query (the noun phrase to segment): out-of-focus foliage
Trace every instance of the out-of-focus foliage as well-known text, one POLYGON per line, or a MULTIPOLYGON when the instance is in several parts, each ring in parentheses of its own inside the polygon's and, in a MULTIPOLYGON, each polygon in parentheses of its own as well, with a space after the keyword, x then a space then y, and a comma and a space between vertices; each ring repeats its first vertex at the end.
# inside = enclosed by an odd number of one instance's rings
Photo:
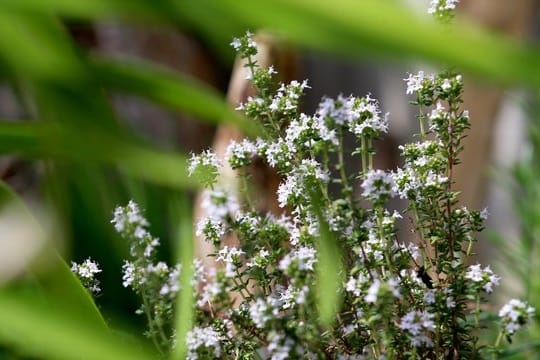
MULTIPOLYGON (((172 110, 192 115, 204 121, 234 123, 253 134, 258 129, 231 111, 222 96, 183 75, 140 61, 121 62, 87 55, 77 47, 64 25, 66 21, 87 21, 114 20, 179 26, 203 39, 222 63, 230 63, 232 51, 227 48, 231 38, 249 29, 265 28, 299 46, 351 57, 421 58, 434 63, 447 64, 497 83, 540 87, 539 49, 498 36, 468 24, 457 23, 451 28, 443 28, 426 19, 417 17, 396 1, 259 0, 251 2, 224 1, 68 0, 3 0, 0 5, 0 78, 14 90, 27 120, 0 121, 0 153, 19 156, 41 165, 43 190, 48 207, 59 219, 59 233, 69 241, 85 245, 80 251, 90 255, 100 254, 108 266, 106 271, 118 275, 126 246, 111 232, 109 220, 114 205, 134 196, 146 208, 151 221, 162 237, 182 242, 181 249, 189 253, 189 232, 178 234, 178 218, 186 220, 185 206, 167 206, 166 201, 196 186, 185 174, 185 154, 155 149, 134 135, 113 111, 108 94, 118 92, 137 96, 172 110)), ((0 291, 0 340, 5 346, 44 358, 73 359, 78 353, 99 359, 146 358, 144 352, 127 345, 103 329, 103 320, 82 288, 74 282, 65 264, 56 265, 59 270, 40 276, 43 285, 36 285, 31 274, 24 278, 24 291, 7 288, 0 291), (77 309, 87 309, 78 317, 67 317, 57 309, 67 302, 77 309), (48 284, 64 284, 49 291, 48 284)), ((322 292, 322 304, 335 302, 334 294, 322 292)), ((189 295, 182 295, 180 309, 189 308, 189 295)), ((179 319, 177 328, 180 334, 184 334, 188 326, 179 319)), ((185 260, 190 257, 185 253, 177 256, 185 260)), ((105 289, 116 279, 102 284, 105 289)), ((536 216, 529 222, 536 227, 536 216)), ((116 298, 127 294, 115 293, 116 298)))

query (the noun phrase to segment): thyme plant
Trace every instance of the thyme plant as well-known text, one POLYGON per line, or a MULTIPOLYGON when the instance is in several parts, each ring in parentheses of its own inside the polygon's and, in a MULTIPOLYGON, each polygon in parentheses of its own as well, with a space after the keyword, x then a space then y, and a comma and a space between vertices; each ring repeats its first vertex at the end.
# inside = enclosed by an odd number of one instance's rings
MULTIPOLYGON (((230 142, 225 159, 220 159, 210 150, 192 156, 189 173, 198 177, 206 189, 202 204, 208 216, 198 220, 197 234, 215 246, 215 268, 206 269, 195 259, 193 283, 196 290, 192 328, 187 337, 188 359, 473 359, 488 356, 497 357, 504 343, 534 315, 534 308, 515 298, 502 307, 497 317, 482 316, 489 308, 484 306, 500 279, 489 267, 475 264, 473 247, 488 215, 486 210, 471 210, 459 205, 453 177, 470 123, 469 113, 462 109, 463 84, 461 75, 449 71, 436 75, 420 72, 406 77, 406 93, 412 96, 411 104, 416 107, 419 132, 416 142, 399 147, 404 165, 391 171, 374 168, 374 142, 388 131, 389 115, 381 111, 379 102, 371 97, 341 96, 323 99, 312 116, 300 112, 300 99, 309 86, 307 81, 276 84, 274 67, 263 68, 256 62, 257 45, 249 33, 230 44, 246 62, 246 75, 258 92, 236 108, 264 127, 264 137, 230 142), (342 299, 333 325, 324 325, 319 321, 316 297, 317 241, 321 226, 323 220, 339 243, 343 279, 339 292, 342 299), (249 167, 255 159, 262 160, 283 178, 276 195, 283 212, 279 215, 259 212, 247 185, 237 193, 218 184, 219 172, 225 164, 236 170, 244 180, 249 180, 249 167), (345 160, 344 137, 352 133, 357 143, 352 155, 361 165, 361 171, 351 171, 345 160), (390 198, 402 198, 409 204, 402 213, 387 209, 390 198), (412 239, 399 239, 396 229, 398 221, 404 221, 411 229, 412 239), (501 328, 494 342, 483 341, 482 330, 494 326, 501 328), (237 239, 236 247, 224 243, 224 237, 237 239)), ((116 208, 113 221, 116 230, 129 241, 131 258, 124 266, 123 285, 133 289, 142 299, 140 312, 148 318, 147 334, 164 355, 176 344, 172 327, 180 266, 171 267, 155 259, 155 247, 160 243, 147 232, 147 222, 134 201, 125 206, 116 208)), ((433 12, 444 15, 455 6, 456 1, 433 1, 433 12)))

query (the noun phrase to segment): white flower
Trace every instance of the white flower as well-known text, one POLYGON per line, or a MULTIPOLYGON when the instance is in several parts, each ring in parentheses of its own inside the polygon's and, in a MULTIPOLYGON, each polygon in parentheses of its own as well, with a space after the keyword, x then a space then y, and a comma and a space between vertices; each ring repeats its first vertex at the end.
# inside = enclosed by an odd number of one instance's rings
POLYGON ((272 167, 287 167, 291 165, 292 158, 293 154, 296 150, 293 144, 281 138, 279 138, 276 142, 268 143, 264 153, 267 163, 272 167))
POLYGON ((174 298, 180 289, 179 277, 181 270, 181 264, 178 264, 169 272, 167 280, 162 286, 160 290, 160 295, 169 295, 174 298))
POLYGON ((95 274, 99 273, 103 270, 99 269, 99 268, 98 264, 89 258, 82 262, 84 263, 78 264, 74 262, 70 263, 72 264, 71 270, 76 274, 82 278, 91 279, 93 279, 95 274))
POLYGON ((367 96, 356 100, 354 105, 358 113, 359 117, 350 119, 349 130, 358 136, 362 136, 366 130, 370 130, 375 133, 384 132, 384 133, 388 132, 388 118, 389 114, 387 113, 382 117, 377 100, 373 99, 369 94, 367 96))
POLYGON ((198 359, 197 350, 201 347, 203 347, 213 351, 213 355, 217 358, 221 356, 221 349, 220 338, 219 333, 215 331, 212 327, 195 327, 190 331, 188 333, 186 339, 188 350, 187 359, 198 359))
POLYGON ((294 340, 281 334, 275 333, 276 332, 271 332, 268 337, 269 339, 269 343, 266 349, 271 355, 270 360, 285 360, 291 358, 291 351, 294 345, 294 340))
POLYGON ((277 192, 278 198, 278 202, 279 206, 283 208, 283 207, 287 206, 290 200, 293 199, 299 195, 298 191, 301 187, 301 180, 298 175, 293 173, 288 175, 283 182, 280 183, 277 192))
POLYGON ((224 225, 220 219, 213 217, 208 216, 203 218, 198 222, 196 231, 196 235, 200 237, 200 236, 204 236, 205 240, 211 243, 218 243, 220 239, 225 233, 225 229, 224 225))
POLYGON ((237 200, 235 196, 222 189, 217 188, 213 190, 208 189, 203 192, 202 197, 201 206, 206 212, 207 216, 212 217, 216 219, 222 220, 229 216, 234 218, 239 209, 239 205, 237 200))
POLYGON ((230 247, 226 246, 220 250, 219 249, 218 255, 215 261, 221 261, 225 263, 225 276, 230 277, 234 277, 239 263, 240 263, 240 258, 245 252, 235 247, 230 247))
POLYGON ((513 299, 503 306, 499 312, 499 317, 501 317, 506 333, 512 335, 523 326, 527 324, 531 320, 535 313, 535 309, 527 304, 526 302, 517 299, 513 299))
POLYGON ((243 139, 242 143, 237 143, 236 141, 232 140, 226 149, 225 160, 229 162, 230 166, 234 169, 250 164, 252 159, 257 153, 257 148, 254 143, 247 139, 243 139))
POLYGON ((264 299, 258 298, 255 302, 250 305, 249 310, 250 317, 258 328, 264 328, 267 322, 278 315, 281 304, 281 301, 277 298, 271 295, 264 299))
POLYGON ((430 333, 435 330, 434 315, 426 311, 412 310, 403 316, 399 324, 399 328, 409 333, 411 344, 416 347, 422 347, 420 346, 433 347, 433 342, 431 339, 430 333))
POLYGON ((212 151, 208 149, 199 154, 192 154, 189 162, 188 169, 188 175, 191 176, 198 170, 203 168, 210 169, 215 169, 216 172, 222 165, 216 154, 212 151))
POLYGON ((133 236, 136 238, 141 239, 147 235, 147 232, 145 228, 149 225, 147 220, 143 217, 139 208, 137 204, 131 199, 126 207, 121 207, 119 206, 115 208, 114 215, 113 219, 110 222, 114 224, 115 230, 119 233, 123 233, 126 231, 131 231, 129 235, 133 236))
POLYGON ((280 261, 279 266, 280 270, 286 272, 290 269, 292 265, 296 265, 297 268, 302 271, 314 271, 313 265, 317 262, 316 254, 316 250, 314 248, 306 246, 302 246, 292 250, 289 254, 288 254, 280 261))
POLYGON ((440 13, 444 11, 453 10, 456 8, 457 3, 459 3, 459 0, 431 0, 430 5, 428 9, 428 13, 431 14, 440 13))
POLYGON ((300 289, 291 284, 285 291, 280 294, 280 298, 281 304, 282 309, 287 309, 292 308, 298 305, 304 304, 306 301, 307 295, 309 291, 309 286, 304 286, 300 289))
POLYGON ((362 194, 364 196, 368 199, 374 201, 384 201, 392 197, 396 194, 394 190, 396 186, 394 179, 391 173, 388 173, 382 170, 378 169, 376 170, 371 170, 366 173, 365 178, 362 184, 364 190, 362 194))
POLYGON ((482 270, 480 263, 475 265, 471 265, 465 275, 465 278, 470 280, 482 286, 483 290, 488 293, 492 293, 494 285, 499 285, 500 277, 493 273, 493 272, 488 265, 482 270))
POLYGON ((218 281, 213 281, 206 284, 203 288, 200 298, 197 302, 197 305, 201 308, 209 304, 213 301, 215 297, 222 293, 224 290, 223 283, 218 281))
POLYGON ((413 94, 423 90, 424 86, 428 87, 432 85, 435 77, 431 74, 425 75, 423 71, 419 71, 418 74, 414 75, 409 73, 408 77, 405 79, 407 87, 406 94, 413 94))
POLYGON ((380 280, 376 279, 375 279, 369 288, 367 294, 364 299, 367 303, 376 303, 381 283, 380 284, 380 280))
POLYGON ((122 276, 123 283, 122 283, 124 287, 128 287, 132 285, 134 283, 135 279, 135 265, 129 261, 125 261, 122 267, 122 271, 123 275, 122 276))

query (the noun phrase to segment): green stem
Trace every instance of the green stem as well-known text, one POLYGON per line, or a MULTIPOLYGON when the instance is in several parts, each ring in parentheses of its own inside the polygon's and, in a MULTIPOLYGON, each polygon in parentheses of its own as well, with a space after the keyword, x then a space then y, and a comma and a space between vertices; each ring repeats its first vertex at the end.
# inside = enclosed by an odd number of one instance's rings
POLYGON ((368 144, 367 149, 369 161, 369 170, 372 170, 373 168, 373 155, 372 142, 372 138, 370 137, 368 137, 368 144))
POLYGON ((161 355, 164 355, 163 349, 161 347, 158 340, 154 334, 155 334, 154 330, 155 330, 161 335, 159 336, 163 336, 160 327, 158 327, 152 317, 152 315, 150 311, 150 307, 145 293, 144 291, 141 291, 141 295, 143 303, 144 312, 147 319, 148 325, 150 329, 151 337, 151 339, 154 345, 158 351, 161 355))
POLYGON ((366 140, 364 136, 361 136, 361 153, 362 171, 364 175, 367 171, 367 157, 366 144, 366 140))
POLYGON ((498 335, 498 336, 494 345, 494 349, 492 355, 492 360, 494 360, 498 359, 498 352, 500 345, 501 342, 504 335, 504 331, 502 328, 501 330, 498 335))

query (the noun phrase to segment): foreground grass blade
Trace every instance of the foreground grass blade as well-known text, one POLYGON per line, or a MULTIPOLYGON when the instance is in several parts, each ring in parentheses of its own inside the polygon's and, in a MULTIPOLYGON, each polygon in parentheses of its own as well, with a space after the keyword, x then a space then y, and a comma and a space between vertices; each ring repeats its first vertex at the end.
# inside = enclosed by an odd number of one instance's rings
POLYGON ((113 136, 101 130, 95 129, 86 129, 82 138, 80 130, 66 126, 56 126, 39 122, 29 123, 21 123, 6 121, 0 121, 0 153, 18 154, 30 158, 65 160, 84 163, 95 163, 115 166, 125 173, 145 181, 174 188, 196 188, 197 184, 187 176, 187 160, 181 154, 160 152, 113 136))
MULTIPOLYGON (((536 65, 540 54, 540 48, 516 42, 466 23, 456 21, 452 28, 443 28, 426 19, 416 16, 402 3, 395 1, 363 0, 338 0, 330 2, 323 0, 264 0, 246 3, 233 0, 188 2, 180 1, 152 3, 134 0, 128 0, 82 2, 77 0, 4 0, 0 8, 29 10, 88 19, 95 19, 105 15, 142 20, 151 18, 164 22, 188 23, 206 34, 212 29, 215 43, 228 43, 234 34, 216 31, 222 28, 240 28, 249 29, 264 28, 279 32, 283 36, 300 45, 349 56, 371 57, 376 54, 402 60, 406 57, 415 57, 445 65, 450 63, 461 70, 485 77, 500 83, 524 84, 540 87, 540 68, 536 65), (198 21, 201 13, 219 14, 218 22, 235 26, 209 27, 206 21, 198 21)), ((10 41, 9 37, 4 37, 5 41, 10 41)))
POLYGON ((503 84, 518 83, 540 87, 540 68, 538 64, 540 49, 513 41, 506 37, 494 35, 469 23, 456 22, 454 26, 446 28, 437 24, 430 19, 416 16, 404 5, 394 1, 364 0, 360 1, 350 0, 327 1, 323 0, 265 0, 245 3, 232 0, 219 1, 223 11, 238 22, 246 23, 246 28, 265 28, 274 30, 284 37, 300 45, 350 56, 372 57, 376 55, 402 60, 407 57, 418 57, 445 65, 450 63, 461 71, 472 73, 503 84))
POLYGON ((238 126, 250 135, 258 135, 259 131, 254 123, 241 116, 226 103, 222 95, 205 85, 179 73, 154 64, 132 59, 126 59, 122 61, 99 58, 94 58, 91 63, 93 72, 106 88, 125 92, 142 97, 174 110, 178 110, 216 124, 223 122, 238 126))
MULTIPOLYGON (((67 306, 77 312, 79 315, 84 317, 86 325, 107 332, 108 328, 102 316, 89 293, 71 271, 68 265, 54 249, 47 248, 42 255, 48 262, 47 274, 40 274, 38 269, 28 269, 35 284, 30 284, 37 286, 37 290, 39 295, 47 299, 60 308, 64 308, 67 306)), ((8 206, 20 216, 24 216, 24 222, 30 226, 40 227, 37 221, 26 207, 22 200, 4 183, 0 181, 0 210, 8 206)), ((3 233, 8 233, 9 229, 3 229, 3 233)))
POLYGON ((313 191, 311 194, 311 198, 314 205, 313 207, 319 223, 318 253, 317 278, 317 290, 320 321, 323 326, 332 326, 336 319, 335 315, 339 310, 341 302, 340 291, 342 282, 341 277, 341 258, 336 238, 331 232, 322 211, 323 208, 320 200, 322 197, 319 192, 313 191))
POLYGON ((78 317, 69 312, 64 312, 36 300, 24 293, 4 290, 0 290, 0 338, 3 343, 11 344, 26 354, 37 356, 42 359, 58 359, 62 360, 85 359, 115 360, 126 359, 150 360, 156 358, 140 344, 126 344, 119 341, 109 331, 102 331, 83 322, 85 317, 78 317))
POLYGON ((187 354, 186 336, 192 325, 193 311, 194 288, 191 283, 193 272, 192 268, 194 247, 193 242, 193 220, 192 216, 193 212, 191 201, 186 194, 183 194, 177 201, 173 201, 171 213, 174 214, 178 224, 176 231, 177 235, 176 237, 177 259, 182 265, 182 272, 179 280, 181 285, 177 300, 176 321, 176 347, 172 354, 171 359, 185 359, 187 354))

